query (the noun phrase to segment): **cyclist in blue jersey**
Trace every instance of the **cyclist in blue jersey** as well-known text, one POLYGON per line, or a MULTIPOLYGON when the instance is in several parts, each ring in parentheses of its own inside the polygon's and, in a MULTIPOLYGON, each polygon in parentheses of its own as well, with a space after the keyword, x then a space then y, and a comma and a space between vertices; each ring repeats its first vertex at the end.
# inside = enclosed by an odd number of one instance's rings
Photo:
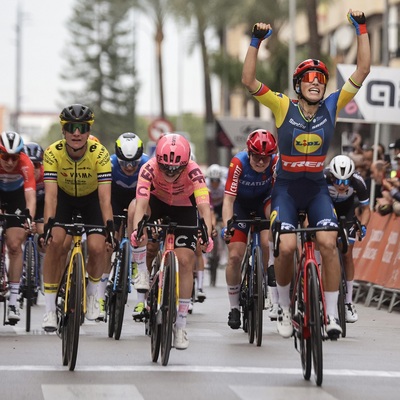
MULTIPOLYGON (((130 205, 136 196, 136 189, 139 171, 141 167, 149 158, 144 152, 144 148, 143 143, 139 136, 131 132, 127 132, 120 135, 115 142, 115 153, 111 155, 110 159, 112 167, 111 202, 114 215, 122 215, 125 210, 129 210, 130 205)), ((104 298, 110 272, 111 260, 112 253, 110 251, 110 262, 107 266, 107 270, 103 274, 101 280, 99 303, 100 311, 99 320, 105 319, 105 309, 104 298)), ((141 313, 144 309, 144 293, 138 293, 137 304, 133 312, 133 316, 141 313)), ((120 228, 120 220, 115 221, 115 229, 117 233, 117 238, 119 241, 121 237, 120 228)), ((128 229, 129 237, 132 232, 132 228, 133 212, 130 218, 128 214, 128 229)))
MULTIPOLYGON (((270 211, 271 193, 275 165, 278 158, 276 154, 277 146, 274 136, 266 130, 259 129, 250 133, 247 139, 247 149, 236 154, 230 162, 223 203, 222 216, 224 227, 221 233, 225 240, 229 240, 228 249, 228 261, 226 269, 226 280, 230 305, 230 311, 228 317, 228 325, 233 329, 238 329, 241 325, 239 300, 241 280, 241 263, 246 249, 249 224, 235 224, 233 233, 227 231, 226 227, 229 219, 236 213, 238 219, 249 219, 251 213, 255 212, 258 217, 269 218, 270 211)), ((265 225, 261 233, 261 242, 263 253, 264 265, 268 265, 268 255, 272 262, 272 246, 269 246, 268 231, 265 225)))
MULTIPOLYGON (((271 110, 274 116, 278 134, 279 159, 276 170, 276 180, 272 195, 272 206, 271 221, 278 220, 282 221, 282 228, 289 230, 297 226, 297 217, 299 209, 305 209, 311 226, 337 225, 337 220, 324 177, 323 172, 325 159, 334 131, 336 119, 340 110, 354 98, 370 71, 370 48, 366 25, 366 19, 363 12, 349 10, 347 17, 356 30, 357 38, 357 68, 342 87, 324 99, 329 73, 324 63, 320 60, 312 59, 305 60, 298 65, 293 76, 293 86, 298 99, 290 99, 282 93, 273 92, 270 88, 256 79, 256 68, 258 49, 262 41, 272 34, 271 25, 266 23, 256 23, 253 28, 251 42, 245 58, 242 74, 242 82, 256 99, 271 110)), ((336 316, 338 292, 340 277, 340 267, 337 253, 335 232, 318 232, 316 236, 321 253, 324 270, 324 286, 328 320, 326 328, 328 336, 336 337, 342 332, 336 316)), ((290 315, 290 285, 293 273, 293 255, 296 248, 296 234, 281 235, 280 254, 275 261, 275 268, 280 306, 277 324, 278 332, 284 337, 290 337, 293 332, 290 315)))
POLYGON ((346 322, 353 323, 358 320, 358 314, 352 301, 354 274, 353 250, 356 239, 356 234, 360 234, 361 238, 365 237, 367 227, 371 214, 369 196, 369 192, 362 176, 355 169, 355 164, 348 156, 342 155, 338 155, 331 160, 329 167, 325 169, 324 173, 330 196, 333 202, 338 217, 345 216, 349 224, 348 237, 349 235, 349 246, 346 253, 342 254, 345 271, 347 289, 345 305, 345 316, 346 322), (355 227, 351 224, 354 220, 356 213, 356 208, 358 208, 360 213, 359 217, 361 226, 361 232, 357 233, 355 227))

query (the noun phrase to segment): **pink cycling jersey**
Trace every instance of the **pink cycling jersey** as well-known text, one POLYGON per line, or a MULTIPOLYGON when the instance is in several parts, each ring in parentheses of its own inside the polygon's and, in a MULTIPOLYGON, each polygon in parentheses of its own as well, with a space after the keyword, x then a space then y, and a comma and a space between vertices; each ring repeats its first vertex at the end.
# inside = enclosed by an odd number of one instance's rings
POLYGON ((209 203, 209 194, 207 186, 205 182, 204 176, 198 164, 191 160, 186 168, 174 182, 170 183, 166 181, 163 174, 160 170, 155 158, 152 158, 144 164, 140 170, 136 192, 136 197, 150 199, 150 195, 153 195, 166 204, 173 206, 193 206, 190 198, 193 194, 197 204, 209 203))

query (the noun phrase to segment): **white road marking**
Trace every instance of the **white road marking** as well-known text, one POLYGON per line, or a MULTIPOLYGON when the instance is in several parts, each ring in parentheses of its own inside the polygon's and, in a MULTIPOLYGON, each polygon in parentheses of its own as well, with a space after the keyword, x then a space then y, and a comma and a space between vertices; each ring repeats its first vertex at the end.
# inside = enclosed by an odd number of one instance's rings
POLYGON ((101 400, 101 399, 114 400, 127 399, 138 400, 142 400, 144 399, 137 389, 135 385, 112 385, 98 384, 94 385, 86 384, 88 385, 78 384, 70 385, 58 384, 54 385, 48 384, 42 384, 42 390, 43 396, 45 400, 55 399, 60 400, 92 399, 101 400))
MULTIPOLYGON (((186 372, 209 373, 249 374, 284 375, 302 375, 301 369, 293 368, 271 368, 249 367, 210 366, 190 366, 186 365, 168 366, 164 367, 160 365, 142 366, 116 365, 92 366, 86 366, 78 365, 75 369, 76 372, 186 372)), ((400 371, 359 370, 341 369, 326 369, 323 376, 350 376, 354 377, 391 378, 400 379, 400 371)), ((60 365, 0 365, 0 371, 9 372, 17 371, 22 372, 26 371, 33 372, 54 372, 67 371, 67 368, 60 365)))
POLYGON ((297 387, 290 387, 268 386, 270 387, 262 386, 236 386, 230 385, 229 388, 242 400, 265 400, 266 398, 273 399, 296 399, 319 400, 337 400, 337 398, 322 390, 315 390, 315 386, 305 387, 307 388, 297 387))

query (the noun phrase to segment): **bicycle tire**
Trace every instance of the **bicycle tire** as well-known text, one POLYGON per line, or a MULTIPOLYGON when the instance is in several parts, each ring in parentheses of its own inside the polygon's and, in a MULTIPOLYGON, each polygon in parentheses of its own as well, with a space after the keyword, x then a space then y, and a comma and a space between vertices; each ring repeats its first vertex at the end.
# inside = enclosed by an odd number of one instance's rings
MULTIPOLYGON (((297 286, 294 299, 294 305, 292 305, 292 318, 297 320, 299 328, 295 333, 295 338, 299 340, 300 348, 300 353, 303 376, 305 380, 309 380, 311 376, 312 359, 311 338, 309 332, 309 327, 305 327, 304 320, 305 303, 304 302, 304 282, 303 275, 302 273, 298 280, 297 286)), ((300 265, 301 271, 303 270, 303 265, 300 265)))
POLYGON ((159 285, 159 277, 158 272, 160 267, 162 256, 160 250, 157 255, 156 262, 152 272, 153 279, 150 291, 148 296, 149 316, 149 325, 151 340, 151 357, 153 362, 157 362, 159 355, 160 351, 161 337, 161 325, 157 319, 157 305, 159 285))
POLYGON ((256 344, 258 347, 262 345, 263 327, 263 322, 264 300, 265 299, 263 287, 264 279, 263 267, 261 249, 257 246, 255 250, 254 261, 254 271, 255 275, 253 281, 253 311, 252 309, 254 323, 256 344))
POLYGON ((308 269, 308 288, 309 298, 308 305, 311 340, 313 364, 314 368, 314 375, 317 386, 321 386, 323 378, 323 357, 322 340, 323 342, 321 305, 320 298, 320 287, 317 275, 317 267, 314 263, 310 262, 307 267, 308 269))
POLYGON ((166 257, 165 260, 163 275, 162 303, 161 308, 162 312, 161 329, 161 360, 163 367, 168 364, 170 352, 172 344, 173 325, 176 315, 176 270, 175 255, 173 252, 169 252, 166 257))
POLYGON ((342 331, 341 335, 343 338, 346 337, 346 326, 345 307, 346 295, 346 291, 345 287, 346 283, 341 279, 339 287, 338 304, 338 316, 340 324, 342 331))
POLYGON ((217 270, 219 265, 219 241, 218 236, 215 238, 213 250, 211 252, 209 258, 210 278, 210 286, 215 287, 216 285, 217 270))
POLYGON ((58 289, 56 297, 56 309, 57 317, 59 321, 59 329, 58 333, 62 341, 62 362, 63 366, 67 366, 69 357, 68 350, 69 347, 67 343, 68 337, 64 328, 66 326, 68 318, 66 313, 64 312, 65 306, 66 281, 67 277, 67 267, 64 272, 60 283, 58 289))
POLYGON ((125 305, 127 301, 128 293, 128 276, 130 257, 129 258, 130 247, 129 242, 125 241, 122 248, 121 257, 117 262, 117 266, 119 266, 117 280, 118 278, 117 287, 117 291, 115 294, 115 326, 114 339, 119 341, 121 334, 122 328, 124 315, 125 305))
POLYGON ((73 270, 71 276, 70 288, 68 296, 67 308, 68 318, 66 325, 68 361, 68 367, 70 371, 74 371, 76 363, 79 341, 79 334, 82 317, 83 284, 84 284, 82 277, 83 263, 82 255, 78 253, 74 255, 72 262, 73 264, 73 270))
POLYGON ((33 284, 35 280, 33 278, 33 271, 34 265, 33 259, 34 255, 33 250, 34 252, 33 244, 29 239, 25 246, 24 255, 25 260, 26 288, 26 314, 26 332, 30 332, 31 320, 31 309, 33 302, 33 297, 34 291, 33 284))
POLYGON ((110 292, 108 302, 108 336, 109 338, 113 338, 115 329, 115 296, 111 289, 110 292))
POLYGON ((255 334, 255 328, 254 305, 254 299, 253 295, 254 285, 254 275, 252 272, 252 267, 249 259, 246 272, 247 288, 245 298, 246 306, 244 310, 244 314, 246 314, 247 326, 248 340, 250 344, 254 344, 255 334))

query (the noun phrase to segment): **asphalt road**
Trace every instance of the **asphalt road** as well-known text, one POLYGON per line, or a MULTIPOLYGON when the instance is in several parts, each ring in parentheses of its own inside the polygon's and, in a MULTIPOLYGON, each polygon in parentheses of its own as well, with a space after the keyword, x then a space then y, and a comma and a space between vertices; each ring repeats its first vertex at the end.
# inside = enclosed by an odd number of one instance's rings
MULTIPOLYGON (((42 331, 41 324, 44 307, 43 297, 33 311, 31 333, 25 333, 24 309, 19 325, 13 327, 0 325, 0 399, 15 400, 129 399, 140 400, 151 400, 159 398, 165 400, 191 399, 220 400, 296 399, 319 400, 348 399, 355 400, 398 399, 400 388, 400 314, 398 309, 388 314, 386 306, 378 311, 374 302, 369 308, 358 302, 359 322, 347 325, 347 337, 334 342, 324 341, 324 378, 322 387, 317 387, 312 379, 306 382, 302 377, 300 357, 294 348, 293 339, 283 339, 277 334, 275 324, 265 317, 263 341, 261 348, 248 343, 247 336, 242 330, 233 331, 227 326, 228 299, 222 270, 220 269, 217 288, 205 287, 207 298, 203 304, 195 304, 194 313, 188 317, 189 348, 184 351, 172 350, 168 366, 164 367, 159 363, 152 363, 150 356, 150 339, 144 335, 144 324, 132 321, 131 315, 134 299, 132 295, 126 308, 123 330, 120 341, 108 338, 106 323, 87 322, 82 326, 76 370, 71 372, 61 364, 61 340, 54 334, 47 334, 42 331)), ((0 319, 3 311, 0 303, 0 319)))

